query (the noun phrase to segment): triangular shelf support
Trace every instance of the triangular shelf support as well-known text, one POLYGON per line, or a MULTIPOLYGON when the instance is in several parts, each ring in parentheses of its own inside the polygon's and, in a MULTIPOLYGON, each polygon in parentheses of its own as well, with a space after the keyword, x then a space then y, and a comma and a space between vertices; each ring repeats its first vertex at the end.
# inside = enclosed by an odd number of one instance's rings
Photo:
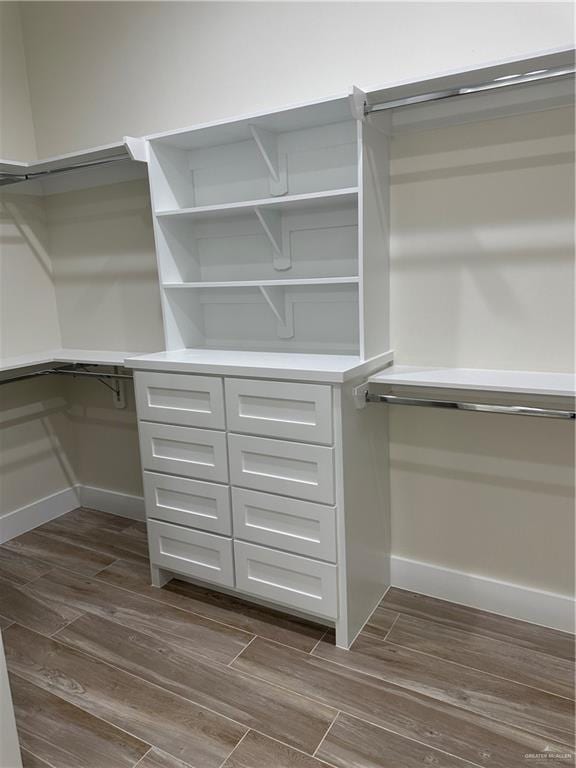
POLYGON ((283 250, 282 243, 282 233, 281 216, 280 212, 263 208, 255 207, 254 210, 264 231, 272 246, 273 252, 273 266, 275 270, 282 271, 292 268, 290 253, 283 250))
POLYGON ((281 158, 278 151, 278 143, 277 136, 270 131, 250 125, 249 128, 259 151, 267 167, 270 178, 270 194, 273 196, 280 196, 286 194, 288 190, 286 160, 285 155, 281 158))
POLYGON ((286 339, 293 338, 294 332, 293 305, 286 298, 285 288, 281 286, 258 286, 261 292, 268 305, 272 311, 277 321, 277 337, 286 339))

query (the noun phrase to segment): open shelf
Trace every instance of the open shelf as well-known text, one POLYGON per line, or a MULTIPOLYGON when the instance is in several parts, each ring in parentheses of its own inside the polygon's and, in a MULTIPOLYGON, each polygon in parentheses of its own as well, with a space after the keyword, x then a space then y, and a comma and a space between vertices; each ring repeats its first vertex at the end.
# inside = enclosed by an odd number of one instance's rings
POLYGON ((256 283, 263 281, 327 279, 356 277, 358 273, 358 219, 356 197, 334 195, 322 198, 321 207, 314 203, 310 209, 302 202, 295 206, 260 208, 238 207, 233 217, 159 217, 156 226, 156 237, 161 279, 164 284, 249 282, 256 283))
POLYGON ((292 212, 317 210, 323 208, 329 208, 334 202, 353 203, 357 200, 358 187, 349 188, 332 190, 282 197, 276 197, 214 205, 170 210, 157 212, 155 216, 162 218, 179 216, 200 219, 207 219, 211 217, 221 217, 227 215, 237 215, 262 208, 272 208, 278 210, 291 210, 292 212))
POLYGON ((172 289, 185 288, 227 288, 250 287, 263 287, 274 286, 285 287, 305 285, 327 285, 350 284, 359 284, 359 276, 351 276, 349 277, 319 278, 285 279, 271 280, 239 281, 201 282, 164 283, 163 287, 172 289))
POLYGON ((220 349, 259 349, 268 351, 329 352, 336 354, 358 354, 358 285, 354 283, 307 284, 299 282, 291 285, 253 283, 236 285, 191 287, 186 290, 171 290, 165 306, 165 320, 170 330, 173 348, 206 347, 220 349))
MULTIPOLYGON (((169 138, 152 139, 150 143, 150 172, 153 179, 153 206, 158 215, 218 213, 235 203, 252 206, 258 201, 269 206, 275 197, 311 199, 331 191, 355 191, 358 185, 357 128, 349 112, 347 120, 295 130, 288 130, 270 129, 270 124, 257 119, 243 125, 241 132, 230 130, 230 140, 207 146, 195 146, 194 135, 189 136, 192 143, 189 149, 181 135, 177 145, 169 138)), ((221 130, 216 135, 225 136, 221 130)))
POLYGON ((23 162, 0 160, 0 187, 5 192, 17 194, 38 196, 55 194, 143 178, 147 177, 147 166, 143 152, 144 142, 140 139, 125 137, 123 141, 29 162, 23 162))
POLYGON ((452 389, 488 392, 571 397, 576 396, 576 375, 568 373, 457 368, 441 368, 409 366, 394 366, 370 377, 369 381, 374 384, 442 389, 452 389))

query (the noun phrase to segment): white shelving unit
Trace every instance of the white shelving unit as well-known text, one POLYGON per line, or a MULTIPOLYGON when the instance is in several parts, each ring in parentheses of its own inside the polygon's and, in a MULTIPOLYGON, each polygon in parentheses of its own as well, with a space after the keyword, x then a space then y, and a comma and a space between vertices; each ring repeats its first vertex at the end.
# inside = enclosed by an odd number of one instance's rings
POLYGON ((381 193, 374 204, 374 189, 387 189, 389 116, 380 116, 367 123, 354 119, 348 96, 296 108, 149 138, 149 169, 167 350, 197 348, 298 353, 352 355, 364 359, 388 351, 388 202, 381 193))
POLYGON ((164 323, 166 351, 125 361, 134 368, 153 585, 160 587, 174 575, 195 579, 334 624, 339 646, 348 647, 389 584, 387 494, 385 488, 386 414, 369 415, 354 408, 353 388, 365 377, 392 362, 388 332, 388 169, 389 115, 357 120, 347 96, 337 99, 148 138, 148 163, 164 323))

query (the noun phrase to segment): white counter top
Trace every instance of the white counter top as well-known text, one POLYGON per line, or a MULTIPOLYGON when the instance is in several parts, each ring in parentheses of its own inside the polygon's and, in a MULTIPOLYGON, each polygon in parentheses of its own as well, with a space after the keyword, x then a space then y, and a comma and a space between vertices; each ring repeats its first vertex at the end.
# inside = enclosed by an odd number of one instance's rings
POLYGON ((140 370, 148 370, 212 374, 230 376, 246 376, 251 375, 263 378, 276 378, 340 383, 355 377, 369 374, 389 364, 394 356, 391 351, 365 361, 356 356, 323 355, 309 354, 199 349, 182 349, 127 358, 124 364, 128 367, 140 370))
POLYGON ((440 368, 408 366, 393 366, 369 377, 369 383, 382 385, 420 387, 426 388, 470 390, 488 392, 504 392, 520 394, 564 396, 576 396, 576 375, 568 373, 452 368, 440 368))

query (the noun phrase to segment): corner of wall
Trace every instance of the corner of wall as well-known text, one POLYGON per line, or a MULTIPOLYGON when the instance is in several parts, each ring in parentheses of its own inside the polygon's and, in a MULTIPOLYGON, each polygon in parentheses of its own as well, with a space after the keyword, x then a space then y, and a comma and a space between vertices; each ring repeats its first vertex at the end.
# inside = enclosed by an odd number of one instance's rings
POLYGON ((22 2, 1 2, 0 8, 0 156, 13 160, 25 161, 37 159, 37 142, 29 84, 28 71, 21 7, 22 2))

